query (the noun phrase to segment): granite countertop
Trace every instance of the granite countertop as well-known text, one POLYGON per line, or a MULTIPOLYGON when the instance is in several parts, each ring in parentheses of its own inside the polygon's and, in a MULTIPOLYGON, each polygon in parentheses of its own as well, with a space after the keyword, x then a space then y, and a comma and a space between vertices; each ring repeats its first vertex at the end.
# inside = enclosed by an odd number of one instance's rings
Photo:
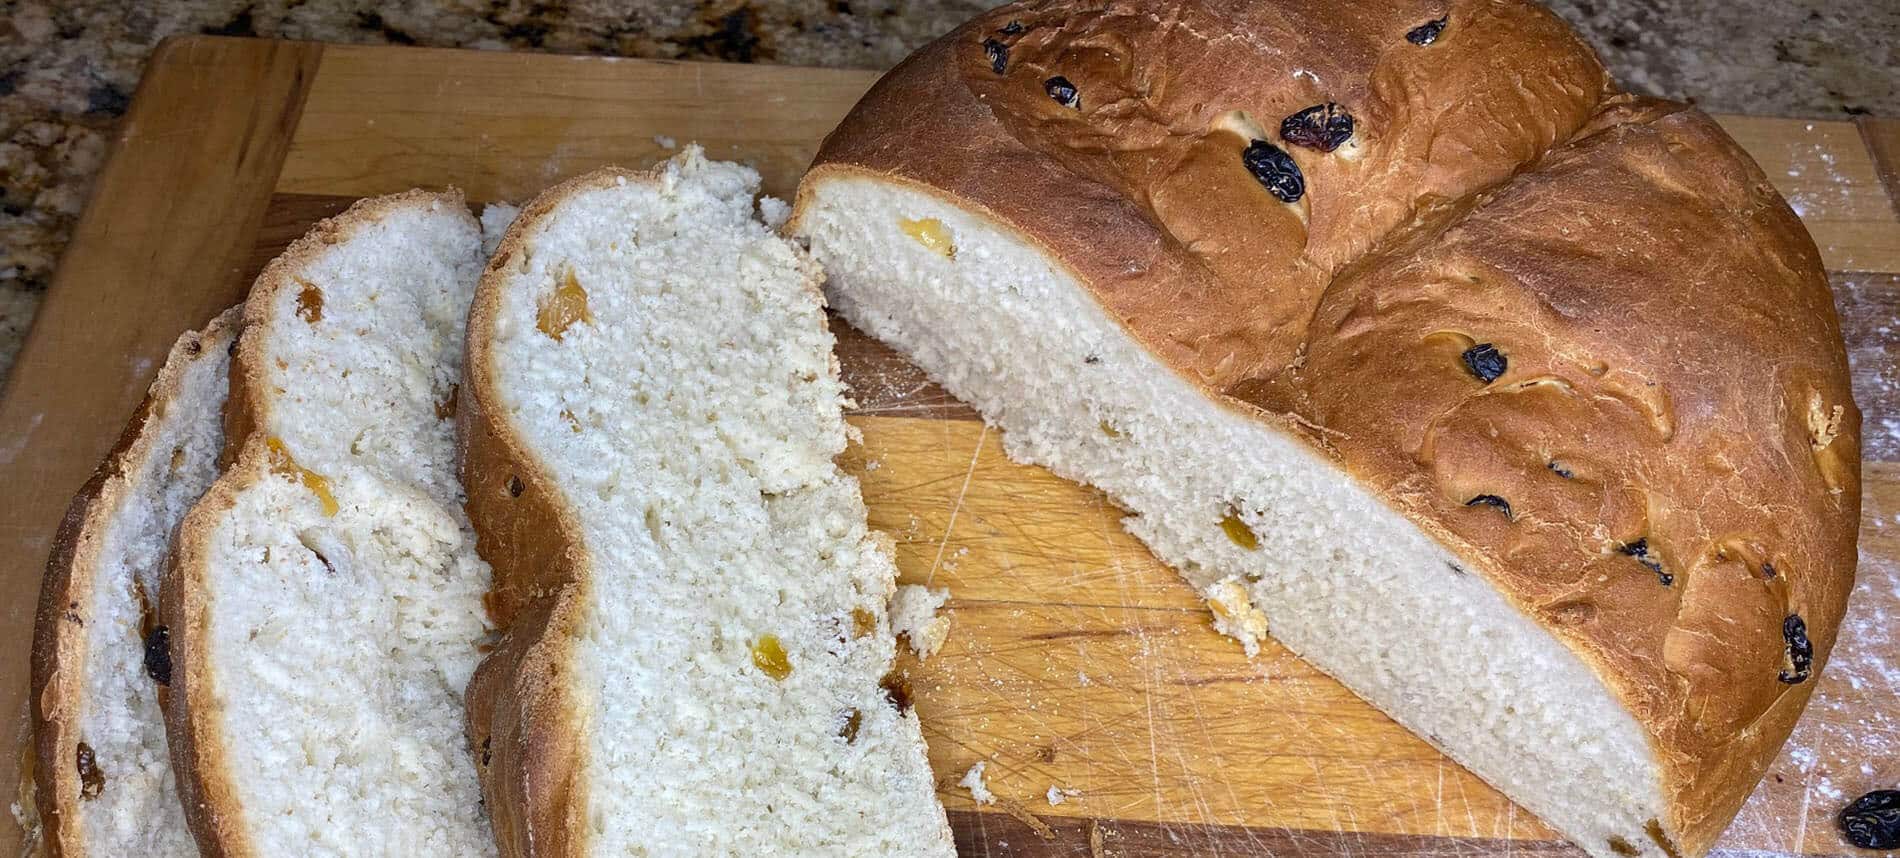
MULTIPOLYGON (((116 0, 8 0, 0 27, 0 360, 0 378, 4 378, 101 165, 113 125, 128 105, 148 54, 166 36, 193 32, 361 43, 386 43, 883 69, 981 8, 998 4, 979 0, 720 0, 631 3, 589 0, 520 3, 501 0, 415 0, 382 8, 365 0, 185 0, 157 4, 116 0)), ((1630 89, 1693 101, 1712 111, 1833 118, 1866 113, 1900 118, 1900 4, 1886 0, 1547 0, 1596 46, 1615 75, 1630 89)))

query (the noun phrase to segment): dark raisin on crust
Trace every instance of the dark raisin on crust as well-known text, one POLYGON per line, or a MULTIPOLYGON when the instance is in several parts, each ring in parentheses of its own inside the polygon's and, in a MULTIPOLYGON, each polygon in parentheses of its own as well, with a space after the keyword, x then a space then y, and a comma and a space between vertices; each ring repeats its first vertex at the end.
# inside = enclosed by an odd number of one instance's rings
POLYGON ((1412 29, 1406 35, 1406 39, 1414 45, 1427 46, 1436 41, 1447 25, 1449 15, 1428 22, 1412 29))
POLYGON ((1764 561, 1761 565, 1761 574, 1764 579, 1772 579, 1777 577, 1777 570, 1771 562, 1764 561))
POLYGON ((1470 374, 1487 384, 1504 375, 1508 368, 1508 359, 1491 343, 1479 343, 1462 352, 1462 361, 1470 374))
POLYGON ((1501 497, 1489 494, 1481 494, 1472 498, 1465 503, 1466 507, 1485 506, 1491 506, 1501 511, 1508 520, 1514 520, 1512 509, 1508 501, 1501 497))
POLYGON ((893 669, 880 680, 880 686, 887 700, 900 715, 910 711, 913 702, 912 691, 907 675, 893 669))
POLYGON ((1662 585, 1669 586, 1673 584, 1673 575, 1665 571, 1660 557, 1653 553, 1647 543, 1647 538, 1643 537, 1618 547, 1619 552, 1634 559, 1640 564, 1656 573, 1662 585))
POLYGON ((1344 108, 1332 101, 1304 109, 1285 118, 1280 125, 1280 136, 1287 143, 1326 152, 1332 152, 1352 137, 1354 130, 1354 119, 1344 108))
POLYGON ((76 765, 81 784, 80 798, 85 799, 93 799, 102 793, 105 783, 105 775, 98 765, 92 748, 84 741, 77 743, 76 754, 76 765))
POLYGON ((144 644, 143 663, 145 671, 152 680, 161 685, 169 686, 172 668, 171 658, 169 652, 169 636, 168 627, 161 625, 154 627, 147 636, 144 644))
POLYGON ((1080 108, 1079 89, 1065 77, 1059 75, 1047 79, 1044 83, 1046 92, 1050 98, 1065 107, 1076 109, 1080 108))
POLYGON ((1847 841, 1860 849, 1900 849, 1900 790, 1874 790, 1863 795, 1842 809, 1837 818, 1838 827, 1847 841))
POLYGON ((1575 475, 1573 471, 1559 461, 1554 460, 1547 463, 1547 468, 1560 477, 1564 479, 1574 479, 1575 475))
POLYGON ((1009 49, 1007 45, 995 38, 986 38, 982 44, 986 54, 989 59, 992 70, 999 75, 1005 73, 1009 56, 1009 49))
POLYGON ((1813 654, 1812 645, 1807 635, 1805 623, 1798 614, 1790 614, 1784 620, 1782 631, 1786 645, 1783 668, 1777 676, 1780 681, 1787 684, 1800 684, 1811 676, 1813 654))
POLYGON ((481 744, 480 763, 483 767, 489 766, 492 761, 492 736, 488 737, 484 737, 481 744))
POLYGON ((1243 165, 1275 197, 1284 203, 1295 203, 1304 196, 1305 190, 1303 175, 1295 162, 1285 151, 1266 141, 1257 139, 1252 141, 1242 153, 1243 165))
POLYGON ((1019 35, 1024 32, 1024 25, 1019 21, 1012 20, 997 31, 999 34, 1012 36, 1019 35))
POLYGON ((525 485, 517 475, 510 475, 506 484, 506 489, 511 497, 519 497, 525 492, 525 485))

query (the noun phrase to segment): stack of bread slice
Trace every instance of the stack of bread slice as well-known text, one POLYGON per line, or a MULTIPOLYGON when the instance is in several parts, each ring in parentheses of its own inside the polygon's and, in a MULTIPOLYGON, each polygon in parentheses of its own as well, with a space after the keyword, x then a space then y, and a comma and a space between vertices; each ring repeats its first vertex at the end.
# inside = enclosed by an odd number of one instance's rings
POLYGON ((70 512, 44 587, 35 656, 37 783, 46 841, 60 855, 268 855, 951 855, 954 851, 908 698, 891 692, 893 563, 888 540, 868 530, 857 484, 833 463, 848 433, 814 264, 757 218, 757 174, 689 151, 651 173, 602 169, 553 189, 524 209, 484 271, 483 231, 458 193, 410 192, 361 202, 295 243, 261 274, 242 309, 181 340, 121 444, 70 512))

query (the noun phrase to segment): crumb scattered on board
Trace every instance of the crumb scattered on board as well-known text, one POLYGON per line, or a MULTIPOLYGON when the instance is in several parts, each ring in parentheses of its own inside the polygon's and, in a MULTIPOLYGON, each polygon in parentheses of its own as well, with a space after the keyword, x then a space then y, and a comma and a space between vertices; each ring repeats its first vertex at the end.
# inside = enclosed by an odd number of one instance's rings
POLYGON ((898 588, 890 603, 890 619, 894 632, 908 641, 912 650, 921 661, 935 654, 941 647, 949 632, 950 618, 938 613, 950 596, 947 588, 932 590, 920 585, 903 585, 898 588))
POLYGON ((965 774, 958 786, 965 788, 969 791, 973 800, 980 805, 995 804, 996 798, 984 782, 983 773, 987 763, 979 760, 965 774))
POLYGON ((1080 795, 1080 790, 1065 788, 1055 785, 1051 785, 1046 794, 1047 803, 1051 806, 1056 806, 1061 804, 1068 798, 1080 795))

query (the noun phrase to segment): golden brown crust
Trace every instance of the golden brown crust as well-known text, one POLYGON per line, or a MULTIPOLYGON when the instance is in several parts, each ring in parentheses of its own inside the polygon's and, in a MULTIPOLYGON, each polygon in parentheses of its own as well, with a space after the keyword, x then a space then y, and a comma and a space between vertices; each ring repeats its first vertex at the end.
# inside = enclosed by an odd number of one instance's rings
POLYGON ((217 698, 203 644, 209 620, 203 589, 209 572, 209 542, 221 517, 232 508, 238 495, 269 472, 269 450, 258 429, 263 425, 276 392, 269 387, 262 336, 272 328, 282 290, 301 287, 295 274, 331 247, 393 212, 421 204, 466 208, 461 191, 451 188, 441 192, 418 190, 358 201, 340 215, 319 222, 264 268, 254 283, 245 303, 244 324, 231 370, 231 391, 225 406, 225 470, 180 526, 161 587, 159 613, 170 631, 173 667, 172 697, 166 711, 168 740, 186 817, 203 855, 213 858, 257 855, 241 817, 242 798, 226 765, 217 698))
POLYGON ((477 667, 467 694, 470 736, 501 856, 515 858, 579 855, 585 851, 585 781, 581 766, 583 733, 573 693, 561 675, 571 669, 573 631, 583 609, 589 562, 574 513, 561 502, 547 471, 499 409, 502 401, 491 358, 492 337, 504 290, 540 221, 562 202, 579 193, 624 182, 658 181, 656 175, 605 167, 547 190, 521 210, 497 247, 474 298, 469 321, 461 398, 457 419, 460 468, 479 553, 492 568, 491 616, 503 631, 502 643, 477 667))
POLYGON ((184 334, 175 344, 115 446, 69 506, 56 535, 37 609, 31 665, 30 701, 34 735, 36 806, 41 818, 43 843, 48 854, 76 858, 90 853, 78 817, 81 786, 76 761, 85 696, 85 665, 88 651, 87 622, 104 532, 131 489, 128 478, 139 473, 156 450, 152 430, 181 392, 187 367, 211 349, 227 347, 236 334, 240 316, 235 308, 213 319, 201 330, 184 334))
POLYGON ((1615 94, 1590 51, 1551 15, 1526 3, 1483 0, 1358 5, 1303 0, 1085 4, 1062 1, 1004 6, 922 50, 881 80, 825 143, 800 194, 800 214, 818 182, 853 175, 926 186, 1013 229, 1068 269, 1136 340, 1215 401, 1272 422, 1324 427, 1301 437, 1486 575, 1509 600, 1591 664, 1649 734, 1661 762, 1668 828, 1683 855, 1702 854, 1720 833, 1786 739, 1814 684, 1781 682, 1784 616, 1803 618, 1818 671, 1832 645, 1852 582, 1859 505, 1858 424, 1832 301, 1813 242, 1756 167, 1708 118, 1683 106, 1615 94), (1354 146, 1327 153, 1286 144, 1276 131, 1282 116, 1332 100, 1355 116, 1354 146), (1274 200, 1239 162, 1252 137, 1281 144, 1301 168, 1307 192, 1294 206, 1274 200), (1503 375, 1486 381, 1464 355, 1488 342, 1509 361, 1503 375), (1041 81, 1060 73, 1080 90, 1079 110, 1047 97, 1041 81), (1429 47, 1407 42, 1407 29, 1444 16, 1447 26, 1429 47), (1264 129, 1233 135, 1232 109, 1245 109, 1264 129), (996 73, 986 39, 1008 46, 1007 70, 996 73))

